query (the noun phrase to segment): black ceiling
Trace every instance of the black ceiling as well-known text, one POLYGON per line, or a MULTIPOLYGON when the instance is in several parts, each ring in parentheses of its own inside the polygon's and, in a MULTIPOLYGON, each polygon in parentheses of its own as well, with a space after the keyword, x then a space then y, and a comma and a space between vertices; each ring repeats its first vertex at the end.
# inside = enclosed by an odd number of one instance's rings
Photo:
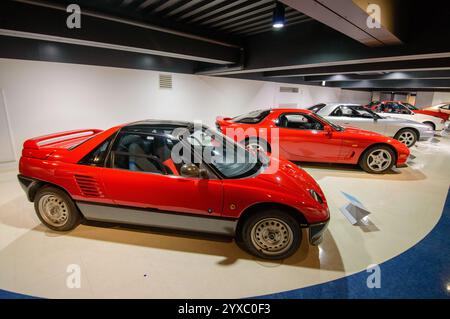
MULTIPOLYGON (((82 8, 99 12, 108 13, 149 23, 201 34, 237 38, 254 35, 272 30, 272 15, 275 4, 275 0, 108 0, 98 1, 86 0, 50 0, 49 3, 61 4, 78 3, 82 8)), ((289 26, 312 20, 312 19, 290 7, 286 7, 286 25, 289 26)))
POLYGON ((424 90, 450 90, 450 43, 447 39, 450 26, 448 6, 431 2, 424 5, 422 1, 396 0, 408 6, 408 10, 401 10, 402 27, 408 31, 402 33, 402 44, 377 47, 369 47, 326 25, 310 18, 293 8, 286 6, 286 27, 280 30, 272 29, 272 15, 276 0, 20 0, 0 0, 0 57, 89 64, 241 78, 345 88, 357 90, 405 89, 424 90), (66 6, 73 3, 79 4, 82 11, 82 29, 71 29, 66 26, 66 6))

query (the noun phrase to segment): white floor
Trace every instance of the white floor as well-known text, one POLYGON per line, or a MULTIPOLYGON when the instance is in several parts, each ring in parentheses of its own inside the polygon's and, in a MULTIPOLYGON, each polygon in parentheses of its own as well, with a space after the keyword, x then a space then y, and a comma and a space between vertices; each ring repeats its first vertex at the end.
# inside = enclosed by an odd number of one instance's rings
POLYGON ((450 182, 450 138, 445 136, 426 143, 421 143, 411 151, 415 158, 410 160, 409 167, 386 175, 371 175, 353 167, 329 165, 309 165, 304 167, 321 185, 329 202, 332 218, 323 243, 318 247, 308 247, 305 240, 301 251, 284 262, 269 262, 258 260, 241 251, 233 242, 209 240, 203 237, 176 236, 171 234, 119 228, 110 228, 82 225, 70 233, 63 234, 52 232, 40 224, 34 212, 33 205, 28 202, 16 179, 16 170, 0 169, 0 289, 43 297, 79 297, 186 298, 247 297, 298 288, 328 281, 363 270, 371 264, 383 262, 405 251, 425 236, 436 224, 441 214, 450 182), (356 196, 372 213, 367 227, 352 226, 338 209, 346 203, 341 191, 356 196), (66 284, 68 276, 67 267, 73 264, 79 265, 81 272, 81 288, 69 289, 66 284))

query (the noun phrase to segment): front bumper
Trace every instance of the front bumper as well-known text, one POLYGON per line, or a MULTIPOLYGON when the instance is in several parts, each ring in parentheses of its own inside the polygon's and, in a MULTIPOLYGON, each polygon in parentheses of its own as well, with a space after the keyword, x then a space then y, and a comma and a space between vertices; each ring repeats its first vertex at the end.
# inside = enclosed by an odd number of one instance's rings
POLYGON ((419 141, 426 141, 434 137, 435 132, 430 130, 426 130, 428 131, 421 131, 420 134, 419 141))
POLYGON ((329 219, 323 222, 311 224, 309 226, 309 240, 310 244, 316 246, 320 244, 322 242, 324 233, 325 232, 327 228, 329 223, 329 219))

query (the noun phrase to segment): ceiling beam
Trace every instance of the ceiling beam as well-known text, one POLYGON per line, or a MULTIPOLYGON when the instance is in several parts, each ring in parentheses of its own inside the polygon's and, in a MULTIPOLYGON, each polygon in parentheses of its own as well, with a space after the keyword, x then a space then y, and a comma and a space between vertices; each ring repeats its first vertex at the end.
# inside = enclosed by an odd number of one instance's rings
POLYGON ((376 27, 370 27, 367 22, 369 18, 368 7, 367 1, 351 0, 279 0, 287 5, 340 32, 370 47, 389 45, 397 45, 402 43, 399 37, 393 32, 396 22, 398 23, 399 16, 404 13, 400 10, 398 1, 384 0, 374 0, 370 3, 377 5, 380 10, 379 16, 381 21, 377 21, 380 25, 376 27))
POLYGON ((370 72, 388 72, 399 71, 430 70, 450 70, 450 58, 423 59, 417 59, 398 61, 377 62, 369 63, 359 63, 339 65, 334 65, 315 67, 309 67, 277 71, 272 71, 264 72, 264 76, 269 77, 292 77, 316 75, 344 74, 370 72))
POLYGON ((82 11, 82 27, 78 29, 69 29, 66 25, 66 20, 69 14, 65 10, 65 6, 46 6, 37 4, 7 1, 1 1, 0 6, 0 12, 8 12, 0 20, 0 35, 12 37, 73 44, 155 55, 201 62, 224 65, 237 63, 240 59, 241 48, 233 44, 191 34, 172 30, 165 28, 104 15, 82 11))
POLYGON ((371 88, 376 89, 409 89, 429 89, 433 88, 446 89, 450 89, 450 79, 434 79, 430 80, 422 79, 414 79, 410 80, 385 80, 381 81, 375 80, 349 81, 338 81, 326 83, 328 87, 337 87, 345 89, 367 89, 371 88))
POLYGON ((328 75, 306 76, 305 79, 306 81, 315 82, 320 82, 325 81, 329 82, 338 81, 349 81, 372 80, 396 80, 419 79, 450 79, 450 70, 437 70, 435 71, 420 71, 398 72, 394 72, 378 74, 377 73, 367 74, 340 74, 328 75))

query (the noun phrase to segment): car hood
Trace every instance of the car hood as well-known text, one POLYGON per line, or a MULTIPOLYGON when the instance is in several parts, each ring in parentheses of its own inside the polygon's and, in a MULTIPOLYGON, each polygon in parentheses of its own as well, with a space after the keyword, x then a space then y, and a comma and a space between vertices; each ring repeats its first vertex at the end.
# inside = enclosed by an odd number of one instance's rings
POLYGON ((358 135, 366 137, 379 137, 384 135, 375 132, 362 129, 350 126, 346 126, 345 128, 345 132, 348 133, 352 134, 354 136, 358 135))
POLYGON ((325 197, 320 187, 314 179, 305 171, 296 165, 289 161, 282 159, 278 159, 274 157, 270 157, 270 166, 263 172, 257 177, 262 179, 279 187, 291 190, 296 192, 300 189, 306 190, 307 189, 312 189, 320 194, 324 199, 325 197), (272 168, 274 171, 273 173, 269 173, 272 168), (279 168, 275 170, 277 164, 279 168))

